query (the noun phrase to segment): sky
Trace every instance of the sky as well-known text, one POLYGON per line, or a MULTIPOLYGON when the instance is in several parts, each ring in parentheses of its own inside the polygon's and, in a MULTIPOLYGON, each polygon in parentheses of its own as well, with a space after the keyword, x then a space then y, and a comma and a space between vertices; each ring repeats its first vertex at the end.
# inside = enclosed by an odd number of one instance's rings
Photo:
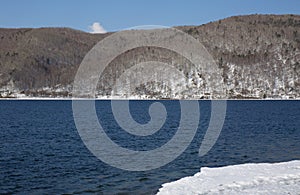
POLYGON ((190 25, 199 25, 220 19, 235 15, 258 14, 300 14, 300 0, 202 0, 133 0, 47 0, 0 0, 0 28, 14 28, 31 27, 35 28, 42 27, 68 27, 88 32, 92 32, 99 33, 109 31, 116 31, 142 25, 158 25, 167 26, 190 25))

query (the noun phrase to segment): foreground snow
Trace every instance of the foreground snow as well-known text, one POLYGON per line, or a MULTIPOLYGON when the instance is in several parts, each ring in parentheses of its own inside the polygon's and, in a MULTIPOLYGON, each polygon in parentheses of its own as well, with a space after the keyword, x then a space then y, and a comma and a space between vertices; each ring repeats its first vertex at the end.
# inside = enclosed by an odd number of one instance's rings
POLYGON ((271 164, 267 163, 257 164, 247 164, 237 165, 215 168, 206 168, 208 167, 201 168, 200 172, 190 177, 186 177, 174 182, 163 184, 158 193, 159 195, 168 194, 176 195, 177 194, 300 194, 300 161, 291 161, 289 162, 277 163, 271 164))

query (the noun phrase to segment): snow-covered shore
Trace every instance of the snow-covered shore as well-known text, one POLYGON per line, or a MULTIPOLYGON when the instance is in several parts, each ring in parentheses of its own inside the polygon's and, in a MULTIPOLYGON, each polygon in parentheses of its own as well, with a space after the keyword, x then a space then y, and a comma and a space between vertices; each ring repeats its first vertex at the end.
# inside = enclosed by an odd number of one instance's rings
POLYGON ((300 194, 300 160, 287 162, 274 163, 244 164, 213 168, 202 167, 200 172, 190 177, 186 177, 173 182, 163 184, 159 190, 158 195, 195 194, 273 194, 300 194))
POLYGON ((280 101, 281 100, 290 100, 288 101, 297 100, 295 101, 300 100, 300 98, 286 99, 288 98, 276 98, 256 99, 252 98, 254 99, 249 98, 245 99, 235 98, 225 99, 217 98, 219 99, 214 99, 208 98, 210 99, 189 98, 169 98, 171 99, 165 98, 157 98, 151 97, 153 98, 135 96, 127 97, 119 97, 117 96, 113 97, 109 97, 105 96, 101 97, 100 96, 95 98, 82 98, 62 97, 43 97, 23 96, 17 96, 15 97, 0 97, 0 101, 3 100, 234 100, 253 101, 261 101, 261 100, 265 101, 272 100, 270 101, 276 100, 280 101))

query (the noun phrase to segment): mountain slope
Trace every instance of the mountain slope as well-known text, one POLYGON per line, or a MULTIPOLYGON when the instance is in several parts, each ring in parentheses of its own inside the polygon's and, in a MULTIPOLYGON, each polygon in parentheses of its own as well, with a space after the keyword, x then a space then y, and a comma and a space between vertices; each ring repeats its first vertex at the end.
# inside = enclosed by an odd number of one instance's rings
MULTIPOLYGON (((181 26, 177 28, 191 35, 200 41, 212 55, 222 71, 226 90, 225 98, 243 98, 250 97, 254 98, 279 97, 299 98, 300 94, 300 15, 250 15, 248 16, 236 16, 199 26, 181 26)), ((91 34, 66 28, 42 28, 38 29, 0 29, 0 93, 1 97, 14 96, 17 92, 32 96, 69 96, 72 89, 72 83, 78 67, 86 53, 99 41, 110 34, 91 34)), ((114 60, 111 67, 106 72, 111 74, 106 74, 99 82, 99 95, 111 95, 111 88, 116 78, 130 65, 130 57, 141 58, 147 61, 153 59, 150 54, 145 53, 146 49, 137 48, 114 60)), ((176 63, 178 67, 183 65, 182 61, 172 52, 151 48, 151 52, 158 55, 160 62, 170 57, 172 65, 176 63)), ((215 98, 209 88, 205 90, 198 82, 199 78, 194 78, 196 83, 192 91, 198 90, 203 91, 203 97, 215 98)), ((137 90, 136 94, 148 93, 149 85, 137 90)), ((148 97, 168 97, 168 95, 153 93, 148 97)), ((187 73, 191 70, 184 67, 183 72, 187 73)))

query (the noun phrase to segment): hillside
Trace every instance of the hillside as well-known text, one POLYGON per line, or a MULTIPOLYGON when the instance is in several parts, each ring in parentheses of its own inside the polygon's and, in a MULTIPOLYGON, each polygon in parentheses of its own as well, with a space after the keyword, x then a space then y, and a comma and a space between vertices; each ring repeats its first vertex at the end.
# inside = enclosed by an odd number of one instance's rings
MULTIPOLYGON (((177 28, 191 35, 201 42, 213 56, 223 73, 222 75, 226 90, 225 98, 300 98, 300 15, 250 15, 248 16, 237 16, 198 26, 181 26, 177 28)), ((86 53, 99 41, 110 34, 92 34, 66 28, 41 28, 39 29, 0 29, 0 97, 33 96, 45 96, 49 97, 66 96, 71 96, 72 85, 77 69, 86 53)), ((215 98, 209 89, 203 87, 201 79, 210 82, 206 78, 202 78, 190 69, 185 66, 188 62, 170 51, 157 48, 150 48, 150 52, 146 52, 148 48, 136 48, 121 55, 111 62, 111 66, 106 70, 106 74, 99 80, 98 91, 99 96, 110 96, 113 84, 120 74, 130 67, 132 57, 136 58, 135 63, 152 60, 154 56, 160 61, 165 61, 178 67, 182 67, 182 71, 193 80, 191 92, 203 91, 203 97, 195 98, 215 98)), ((150 98, 157 97, 169 98, 168 93, 162 95, 158 89, 154 94, 150 83, 149 86, 142 86, 133 95, 141 95, 146 93, 150 98)), ((183 98, 193 98, 191 93, 183 98)))

